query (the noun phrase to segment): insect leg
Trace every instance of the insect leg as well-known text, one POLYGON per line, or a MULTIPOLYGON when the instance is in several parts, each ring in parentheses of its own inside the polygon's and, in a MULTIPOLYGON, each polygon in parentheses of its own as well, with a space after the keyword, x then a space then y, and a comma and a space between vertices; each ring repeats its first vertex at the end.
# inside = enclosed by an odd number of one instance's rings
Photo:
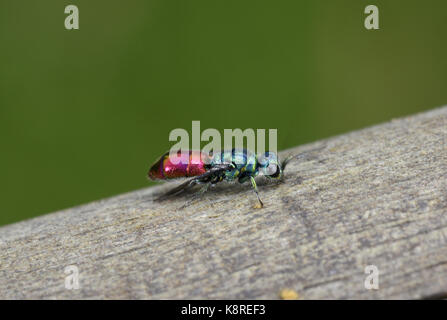
POLYGON ((255 177, 250 176, 250 179, 255 192, 261 207, 261 209, 264 205, 260 198, 257 187, 256 182, 254 178, 255 177))

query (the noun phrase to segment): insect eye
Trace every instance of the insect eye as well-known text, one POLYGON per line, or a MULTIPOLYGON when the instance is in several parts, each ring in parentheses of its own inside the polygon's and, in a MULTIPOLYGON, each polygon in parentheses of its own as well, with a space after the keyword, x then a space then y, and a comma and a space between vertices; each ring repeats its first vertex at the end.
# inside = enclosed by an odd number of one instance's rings
POLYGON ((274 178, 278 178, 280 176, 281 172, 281 170, 280 166, 275 164, 273 169, 275 170, 272 170, 273 174, 269 175, 269 177, 274 178))

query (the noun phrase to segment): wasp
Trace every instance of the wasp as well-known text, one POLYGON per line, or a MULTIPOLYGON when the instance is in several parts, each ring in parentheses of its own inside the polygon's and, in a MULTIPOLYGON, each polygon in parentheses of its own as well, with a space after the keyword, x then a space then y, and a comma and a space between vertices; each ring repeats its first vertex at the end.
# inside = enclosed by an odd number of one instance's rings
POLYGON ((259 202, 260 207, 263 207, 263 203, 259 195, 258 189, 256 184, 255 177, 261 173, 267 177, 273 179, 282 179, 284 170, 290 158, 280 162, 275 152, 266 152, 258 156, 246 149, 234 149, 216 152, 210 154, 199 151, 189 150, 182 150, 172 153, 167 152, 160 157, 151 167, 148 173, 148 177, 152 180, 167 180, 181 178, 191 178, 183 183, 167 192, 158 199, 160 199, 177 194, 195 185, 203 185, 199 193, 205 192, 209 186, 224 181, 244 183, 250 181, 259 202), (173 154, 176 158, 174 162, 173 154))

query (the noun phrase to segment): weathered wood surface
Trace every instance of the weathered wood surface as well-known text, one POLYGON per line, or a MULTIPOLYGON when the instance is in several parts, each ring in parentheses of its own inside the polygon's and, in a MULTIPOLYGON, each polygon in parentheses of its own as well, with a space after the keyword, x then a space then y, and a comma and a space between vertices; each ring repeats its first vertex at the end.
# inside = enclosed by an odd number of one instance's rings
POLYGON ((327 298, 420 298, 447 297, 447 107, 439 109, 292 149, 282 154, 298 154, 287 167, 285 183, 260 185, 260 192, 265 204, 264 209, 255 209, 256 199, 249 186, 230 185, 219 187, 184 207, 190 195, 159 203, 152 201, 155 194, 168 186, 148 188, 0 228, 0 298, 134 298, 139 299, 182 298, 258 298, 277 299, 282 288, 294 289, 302 299, 327 298), (70 265, 78 266, 80 290, 67 290, 64 285, 65 268, 70 265), (379 270, 379 290, 366 290, 364 286, 366 265, 376 265, 379 270))

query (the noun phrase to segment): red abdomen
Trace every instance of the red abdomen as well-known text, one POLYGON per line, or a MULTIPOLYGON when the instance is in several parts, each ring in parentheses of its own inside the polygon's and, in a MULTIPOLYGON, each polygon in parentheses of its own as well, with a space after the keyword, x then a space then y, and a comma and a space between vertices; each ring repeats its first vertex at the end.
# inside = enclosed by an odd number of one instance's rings
POLYGON ((176 159, 171 158, 169 152, 165 153, 155 164, 153 164, 148 173, 148 177, 153 180, 162 179, 171 179, 183 177, 189 177, 201 175, 207 171, 205 167, 206 166, 204 160, 208 158, 208 156, 199 151, 194 151, 191 150, 187 151, 178 151, 176 159))

